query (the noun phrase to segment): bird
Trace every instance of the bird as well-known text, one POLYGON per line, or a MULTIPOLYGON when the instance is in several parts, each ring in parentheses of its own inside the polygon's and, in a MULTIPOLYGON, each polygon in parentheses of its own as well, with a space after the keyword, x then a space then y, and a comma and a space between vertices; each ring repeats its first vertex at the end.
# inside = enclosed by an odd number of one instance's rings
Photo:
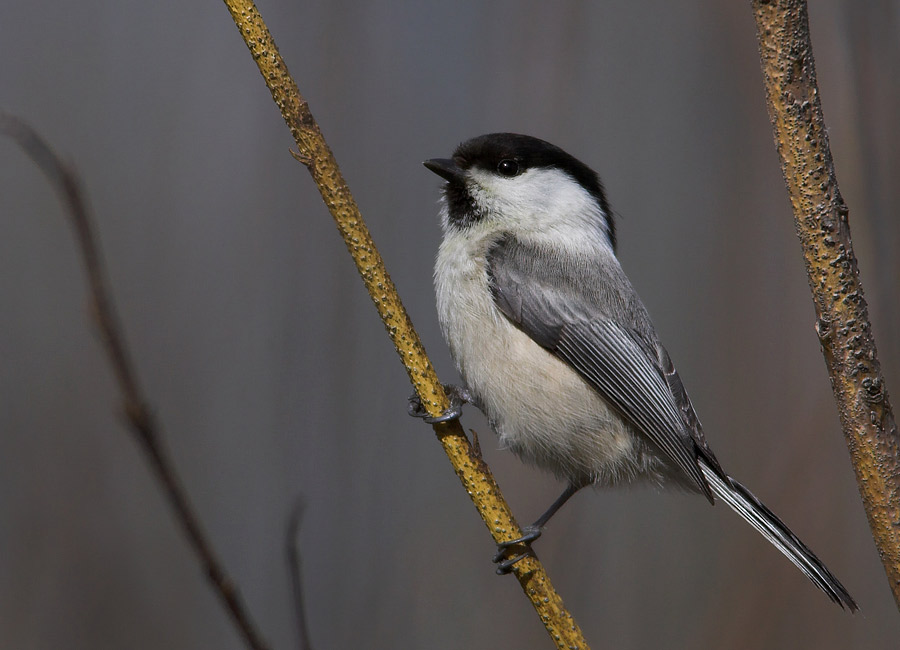
MULTIPOLYGON (((745 487, 725 472, 708 444, 687 391, 644 306, 618 261, 614 218, 598 174, 588 166, 550 142, 518 133, 491 133, 463 141, 450 157, 425 160, 425 167, 443 179, 440 213, 442 236, 433 272, 439 324, 464 386, 450 387, 452 408, 432 422, 458 418, 462 402, 471 401, 485 414, 502 445, 525 462, 552 473, 567 486, 559 498, 517 539, 497 545, 497 573, 508 573, 529 551, 551 518, 574 493, 587 486, 620 486, 642 481, 701 494, 712 504, 721 499, 771 543, 835 603, 854 612, 859 608, 851 595, 814 553, 768 508, 745 487), (516 544, 526 545, 527 553, 509 557, 516 544)), ((426 416, 420 405, 411 405, 410 414, 426 416)))

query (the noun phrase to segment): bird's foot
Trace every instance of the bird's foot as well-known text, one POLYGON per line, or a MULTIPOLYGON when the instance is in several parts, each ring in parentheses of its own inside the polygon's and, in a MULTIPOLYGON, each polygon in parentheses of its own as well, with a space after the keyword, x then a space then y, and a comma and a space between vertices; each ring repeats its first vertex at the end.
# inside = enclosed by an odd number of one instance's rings
POLYGON ((523 536, 516 539, 497 544, 498 551, 491 560, 497 565, 496 573, 499 575, 505 575, 511 572, 514 565, 524 558, 530 555, 535 555, 530 545, 541 536, 543 531, 541 527, 534 525, 523 528, 523 536), (520 545, 526 548, 525 552, 517 554, 512 557, 507 557, 509 549, 515 545, 520 545))
POLYGON ((413 393, 409 398, 408 403, 408 414, 411 416, 421 418, 427 423, 432 424, 451 421, 457 419, 462 415, 462 405, 472 400, 468 391, 464 388, 451 384, 446 384, 443 386, 451 404, 446 411, 440 416, 430 416, 424 407, 417 393, 413 393))

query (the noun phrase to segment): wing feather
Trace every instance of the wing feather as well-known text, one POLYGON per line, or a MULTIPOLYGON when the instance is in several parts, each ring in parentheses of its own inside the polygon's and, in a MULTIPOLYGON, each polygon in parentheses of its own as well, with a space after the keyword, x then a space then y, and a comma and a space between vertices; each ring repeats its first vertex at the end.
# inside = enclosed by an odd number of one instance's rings
POLYGON ((488 259, 490 285, 496 306, 518 327, 537 343, 571 366, 654 447, 711 501, 712 492, 698 462, 698 449, 683 413, 683 403, 693 412, 686 394, 676 396, 666 377, 671 376, 680 384, 673 367, 669 376, 660 365, 659 345, 642 305, 629 292, 610 290, 609 273, 614 273, 622 288, 630 290, 630 286, 614 259, 609 260, 610 268, 591 268, 589 264, 561 264, 560 257, 530 248, 510 235, 491 248, 488 259), (611 319, 614 307, 619 307, 618 320, 611 319), (624 308, 626 325, 620 324, 624 308))
POLYGON ((856 612, 856 602, 822 562, 771 511, 739 483, 724 472, 706 442, 694 409, 671 359, 657 337, 650 320, 614 258, 574 261, 508 236, 493 246, 488 257, 488 275, 495 303, 502 313, 537 343, 571 366, 654 447, 689 479, 712 502, 714 493, 763 535, 835 602, 856 612))

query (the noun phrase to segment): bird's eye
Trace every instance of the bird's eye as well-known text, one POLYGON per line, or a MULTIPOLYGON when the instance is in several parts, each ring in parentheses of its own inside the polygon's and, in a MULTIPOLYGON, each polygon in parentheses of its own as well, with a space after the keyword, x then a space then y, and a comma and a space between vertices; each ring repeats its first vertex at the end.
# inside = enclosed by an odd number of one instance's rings
POLYGON ((504 159, 499 162, 497 166, 497 172, 501 175, 507 177, 514 177, 520 172, 518 162, 512 159, 504 159))

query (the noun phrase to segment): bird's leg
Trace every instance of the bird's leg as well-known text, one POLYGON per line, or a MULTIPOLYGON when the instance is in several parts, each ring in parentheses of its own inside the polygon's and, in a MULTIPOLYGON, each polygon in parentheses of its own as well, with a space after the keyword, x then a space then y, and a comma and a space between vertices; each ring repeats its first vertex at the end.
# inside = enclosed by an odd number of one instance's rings
POLYGON ((413 393, 409 398, 408 403, 408 414, 412 416, 421 418, 427 423, 432 424, 454 420, 459 418, 462 413, 462 405, 472 400, 468 391, 464 388, 451 384, 444 384, 443 386, 450 402, 450 406, 442 415, 435 417, 429 416, 423 405, 417 393, 413 393))
POLYGON ((523 535, 516 539, 498 544, 498 551, 492 561, 498 564, 497 575, 504 575, 510 572, 515 564, 528 555, 532 553, 531 543, 540 537, 544 527, 550 519, 582 486, 571 483, 549 508, 532 524, 523 529, 523 535), (508 548, 522 543, 527 549, 525 552, 510 558, 505 559, 508 548))

